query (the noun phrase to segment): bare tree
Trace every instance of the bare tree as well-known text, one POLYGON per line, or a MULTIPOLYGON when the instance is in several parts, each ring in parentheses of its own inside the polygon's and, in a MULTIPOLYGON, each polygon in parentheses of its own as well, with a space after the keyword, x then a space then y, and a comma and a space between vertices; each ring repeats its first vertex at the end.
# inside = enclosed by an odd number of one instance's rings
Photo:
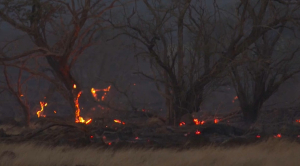
MULTIPOLYGON (((75 119, 75 109, 76 111, 75 101, 81 90, 80 82, 72 75, 72 70, 78 59, 84 52, 89 47, 96 43, 97 36, 97 32, 105 27, 101 18, 107 11, 114 7, 117 0, 114 0, 107 3, 101 0, 86 0, 78 1, 72 0, 68 1, 58 0, 5 0, 0 2, 0 17, 2 21, 9 24, 17 30, 27 35, 36 47, 20 54, 12 56, 6 55, 2 52, 0 60, 2 64, 1 65, 18 67, 27 72, 41 77, 51 82, 55 87, 65 98, 70 104, 74 111, 72 113, 75 119), (39 71, 29 65, 24 67, 19 64, 34 57, 39 57, 46 58, 39 61, 46 60, 47 65, 40 66, 39 71), (44 72, 50 70, 52 74, 44 72)), ((45 100, 49 100, 47 95, 45 100)))
POLYGON ((283 30, 288 27, 284 24, 278 31, 265 33, 255 44, 255 45, 237 59, 240 63, 240 65, 234 65, 231 69, 231 75, 238 98, 240 106, 246 122, 251 123, 255 122, 265 101, 269 99, 278 89, 284 82, 296 74, 300 72, 298 54, 299 56, 299 45, 295 37, 288 40, 284 38, 283 30))
POLYGON ((276 1, 262 0, 258 1, 240 0, 236 8, 236 13, 219 8, 216 1, 207 4, 203 1, 193 1, 189 0, 173 1, 152 1, 142 0, 145 7, 144 13, 138 11, 137 7, 131 12, 124 9, 125 13, 125 26, 113 20, 109 20, 114 27, 124 30, 119 35, 126 35, 135 40, 134 47, 139 51, 137 55, 147 57, 150 63, 152 74, 140 71, 136 72, 156 82, 157 87, 161 94, 165 97, 169 113, 169 123, 174 124, 178 124, 183 114, 199 111, 199 107, 203 99, 203 94, 205 87, 224 72, 237 56, 243 53, 267 32, 279 29, 285 24, 289 22, 296 23, 298 19, 296 13, 299 10, 297 5, 288 5, 280 3, 276 1), (161 91, 161 85, 163 85, 165 90, 161 91), (214 9, 207 9, 212 5, 214 9))

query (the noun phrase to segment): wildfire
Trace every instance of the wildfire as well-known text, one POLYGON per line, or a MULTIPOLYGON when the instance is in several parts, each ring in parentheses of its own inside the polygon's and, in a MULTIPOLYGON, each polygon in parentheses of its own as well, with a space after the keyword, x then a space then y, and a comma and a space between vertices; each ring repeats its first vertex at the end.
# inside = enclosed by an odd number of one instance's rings
POLYGON ((125 125, 125 122, 120 121, 122 120, 115 119, 114 122, 117 123, 125 125))
POLYGON ((196 125, 203 125, 204 123, 204 121, 199 121, 199 120, 195 118, 194 120, 193 120, 196 125))
POLYGON ((101 97, 101 101, 103 101, 104 100, 106 95, 107 95, 107 92, 109 92, 111 87, 111 85, 106 88, 104 89, 97 89, 91 88, 91 92, 93 96, 95 99, 96 100, 100 101, 99 100, 97 97, 97 93, 95 93, 100 91, 104 92, 103 96, 101 97))
POLYGON ((218 119, 214 119, 214 123, 216 124, 219 123, 220 120, 218 119))
POLYGON ((41 110, 37 111, 37 114, 38 118, 42 117, 46 117, 46 115, 43 115, 43 111, 45 106, 47 106, 47 103, 43 102, 40 102, 41 110))
POLYGON ((185 122, 181 122, 180 121, 179 126, 181 126, 185 125, 185 122))
POLYGON ((92 119, 88 119, 85 123, 87 124, 91 123, 92 119))
POLYGON ((234 101, 238 99, 238 96, 235 96, 232 101, 232 103, 236 102, 234 101))
POLYGON ((273 137, 277 138, 281 138, 281 134, 278 134, 273 137))
POLYGON ((82 91, 80 91, 77 96, 77 97, 74 102, 75 102, 76 111, 75 114, 75 122, 78 123, 83 123, 87 124, 91 123, 92 119, 86 120, 82 119, 84 118, 80 116, 80 113, 79 100, 80 95, 81 97, 82 91))

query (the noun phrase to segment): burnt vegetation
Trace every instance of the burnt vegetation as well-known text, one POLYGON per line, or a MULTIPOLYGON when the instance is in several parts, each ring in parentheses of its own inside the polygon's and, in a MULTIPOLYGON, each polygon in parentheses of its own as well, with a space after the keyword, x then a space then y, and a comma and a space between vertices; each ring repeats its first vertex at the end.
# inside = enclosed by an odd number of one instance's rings
POLYGON ((300 134, 298 115, 299 101, 293 102, 293 107, 288 103, 282 108, 269 108, 265 105, 278 91, 300 73, 299 40, 300 1, 264 0, 242 0, 227 4, 216 1, 192 0, 163 1, 159 0, 113 0, 109 1, 99 0, 0 0, 0 35, 0 43, 1 97, 0 122, 6 124, 23 125, 27 127, 18 134, 11 134, 8 129, 0 130, 0 139, 10 142, 46 140, 52 136, 51 145, 69 144, 79 146, 93 143, 105 146, 131 144, 158 148, 165 147, 174 147, 189 148, 195 145, 207 145, 213 143, 220 145, 228 145, 254 142, 269 137, 298 139, 300 134), (233 101, 238 103, 237 110, 218 113, 210 111, 203 112, 201 108, 204 103, 215 99, 208 96, 225 87, 234 89, 236 96, 233 101))

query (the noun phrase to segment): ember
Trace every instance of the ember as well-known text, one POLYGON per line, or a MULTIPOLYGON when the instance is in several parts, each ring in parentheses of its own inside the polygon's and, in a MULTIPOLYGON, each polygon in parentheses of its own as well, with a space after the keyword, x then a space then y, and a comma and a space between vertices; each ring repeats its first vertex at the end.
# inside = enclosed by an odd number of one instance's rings
POLYGON ((91 123, 92 119, 88 119, 85 123, 87 124, 91 123))
POLYGON ((203 125, 204 123, 204 121, 200 121, 197 119, 195 119, 193 120, 196 125, 203 125))
POLYGON ((92 94, 95 99, 95 100, 100 101, 97 97, 97 93, 95 92, 101 91, 105 92, 104 93, 102 97, 101 96, 101 101, 103 101, 104 100, 106 95, 107 95, 107 92, 109 92, 111 87, 111 85, 109 86, 105 89, 97 89, 91 88, 91 92, 92 94))
POLYGON ((238 97, 239 96, 235 96, 233 100, 232 99, 232 103, 234 103, 236 99, 237 101, 238 97))
POLYGON ((74 84, 73 87, 75 90, 77 88, 76 84, 74 84))
POLYGON ((260 138, 262 136, 258 135, 257 134, 256 138, 260 138))
POLYGON ((54 109, 54 113, 56 114, 57 113, 54 109))
POLYGON ((214 123, 216 124, 219 123, 220 120, 218 119, 214 119, 214 123))
POLYGON ((281 138, 281 134, 278 134, 273 137, 275 138, 281 138))
POLYGON ((179 122, 179 126, 181 126, 185 125, 185 122, 181 122, 180 124, 179 122))
POLYGON ((125 122, 120 121, 122 120, 115 119, 114 122, 117 123, 125 125, 125 122))
POLYGON ((194 133, 197 135, 201 134, 202 133, 198 130, 194 133))
POLYGON ((41 102, 40 101, 41 110, 37 111, 37 115, 39 119, 41 117, 46 117, 46 115, 43 115, 43 111, 45 106, 47 106, 47 103, 41 102))

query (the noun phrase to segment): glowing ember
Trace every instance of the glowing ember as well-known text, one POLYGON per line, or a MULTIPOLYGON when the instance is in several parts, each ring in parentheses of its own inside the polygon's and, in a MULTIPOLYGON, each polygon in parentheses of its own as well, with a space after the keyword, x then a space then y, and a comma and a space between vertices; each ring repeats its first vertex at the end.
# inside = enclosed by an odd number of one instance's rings
POLYGON ((136 140, 140 139, 138 138, 140 137, 135 137, 136 140))
POLYGON ((296 122, 300 123, 300 120, 298 120, 300 119, 296 120, 296 122))
POLYGON ((56 114, 57 113, 54 109, 54 113, 56 114))
POLYGON ((233 100, 232 99, 232 103, 234 103, 236 99, 237 101, 238 97, 239 96, 235 96, 233 100))
POLYGON ((193 120, 196 125, 200 125, 200 121, 197 119, 195 119, 193 120))
POLYGON ((194 133, 197 135, 201 134, 202 133, 198 130, 194 133))
POLYGON ((111 145, 113 143, 109 142, 108 145, 111 145))
POLYGON ((20 97, 23 97, 25 95, 21 94, 20 97))
POLYGON ((204 123, 204 121, 200 121, 197 119, 195 119, 193 120, 196 125, 203 125, 204 123))
POLYGON ((273 137, 277 138, 281 138, 281 134, 278 134, 273 137))
POLYGON ((92 135, 89 137, 92 139, 95 137, 92 135))
POLYGON ((256 138, 260 138, 262 136, 258 135, 257 134, 256 138))
POLYGON ((77 88, 76 84, 74 84, 73 87, 75 90, 77 88))
POLYGON ((88 119, 85 123, 87 124, 91 123, 92 119, 88 119))
POLYGON ((91 92, 93 96, 95 99, 96 100, 100 101, 99 100, 97 97, 97 96, 96 92, 100 91, 104 92, 103 96, 101 98, 102 102, 104 100, 106 95, 107 95, 107 92, 109 92, 111 87, 111 85, 109 86, 105 89, 97 89, 91 88, 91 92))
POLYGON ((48 105, 46 104, 48 103, 40 102, 41 110, 37 111, 37 114, 38 118, 42 117, 46 117, 46 115, 43 115, 44 107, 48 105))
POLYGON ((179 126, 181 126, 185 125, 185 122, 181 122, 180 124, 179 122, 179 126))
POLYGON ((125 122, 120 121, 122 120, 115 119, 114 122, 116 123, 123 124, 124 126, 125 122))
POLYGON ((219 123, 220 120, 218 119, 214 119, 214 123, 216 124, 219 123))

